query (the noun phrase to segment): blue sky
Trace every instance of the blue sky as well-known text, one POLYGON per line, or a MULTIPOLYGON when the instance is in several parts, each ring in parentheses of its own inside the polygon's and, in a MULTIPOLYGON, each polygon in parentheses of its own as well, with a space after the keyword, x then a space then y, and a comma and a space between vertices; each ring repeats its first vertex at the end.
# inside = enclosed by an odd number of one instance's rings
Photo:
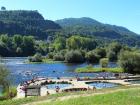
POLYGON ((0 0, 0 6, 4 6, 8 9, 6 10, 18 10, 16 9, 25 10, 38 10, 45 18, 46 19, 55 20, 65 18, 74 17, 78 18, 79 17, 90 17, 104 23, 112 24, 126 27, 131 30, 135 32, 140 34, 140 0, 0 0))

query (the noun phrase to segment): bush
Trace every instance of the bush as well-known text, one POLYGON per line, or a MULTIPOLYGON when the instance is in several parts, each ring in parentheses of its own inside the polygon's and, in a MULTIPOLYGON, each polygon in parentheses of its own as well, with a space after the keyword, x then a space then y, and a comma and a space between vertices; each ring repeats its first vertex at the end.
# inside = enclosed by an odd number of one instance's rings
POLYGON ((10 83, 11 81, 9 77, 10 73, 9 71, 5 66, 1 65, 0 66, 0 85, 2 88, 2 92, 4 95, 2 96, 5 96, 0 98, 0 99, 4 99, 7 98, 7 94, 5 97, 6 92, 8 95, 10 91, 9 92, 10 88, 9 90, 10 83))
POLYGON ((64 56, 60 54, 57 54, 53 56, 53 60, 56 61, 64 61, 65 59, 65 57, 64 56))
POLYGON ((140 73, 140 53, 134 52, 124 51, 120 53, 119 59, 119 63, 121 67, 126 71, 124 72, 133 73, 140 73))
POLYGON ((95 53, 96 52, 91 51, 87 53, 86 56, 87 61, 91 63, 98 63, 100 59, 100 56, 95 53))
POLYGON ((111 60, 112 62, 117 60, 117 56, 118 56, 115 52, 110 50, 107 55, 107 56, 110 62, 111 60))
POLYGON ((29 57, 28 60, 31 62, 42 62, 42 55, 40 53, 36 53, 33 57, 29 57))
POLYGON ((104 58, 100 59, 100 64, 102 68, 107 68, 108 66, 109 61, 108 58, 104 58))
POLYGON ((80 63, 84 62, 84 58, 81 53, 80 51, 76 50, 72 51, 70 51, 66 53, 65 58, 65 60, 69 63, 80 63))
POLYGON ((98 48, 94 50, 96 54, 100 56, 102 58, 106 57, 106 52, 105 48, 98 48))
POLYGON ((47 55, 49 59, 53 59, 54 53, 53 52, 49 52, 51 53, 47 53, 49 54, 47 55))
POLYGON ((16 87, 11 87, 10 86, 9 91, 5 92, 3 96, 3 99, 9 99, 14 98, 17 94, 17 92, 16 87))

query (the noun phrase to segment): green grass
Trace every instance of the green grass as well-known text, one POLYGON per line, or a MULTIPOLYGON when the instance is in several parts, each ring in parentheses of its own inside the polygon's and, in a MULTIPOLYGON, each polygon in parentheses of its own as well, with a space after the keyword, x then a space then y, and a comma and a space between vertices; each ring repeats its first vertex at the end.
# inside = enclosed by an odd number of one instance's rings
POLYGON ((87 66, 88 67, 78 68, 76 69, 75 72, 80 73, 87 73, 100 72, 107 72, 120 73, 125 71, 121 68, 95 68, 87 66))
POLYGON ((130 89, 122 91, 111 93, 99 95, 91 96, 83 97, 75 98, 67 100, 61 101, 53 101, 49 103, 43 103, 38 105, 140 105, 140 88, 138 89, 130 89))
MULTIPOLYGON (((70 96, 77 95, 84 95, 88 94, 89 95, 95 93, 102 93, 112 91, 119 89, 125 89, 127 90, 133 88, 137 88, 135 89, 140 90, 140 87, 138 86, 119 86, 121 87, 110 88, 102 89, 98 89, 95 91, 85 91, 75 92, 63 93, 55 94, 47 96, 41 97, 34 97, 19 99, 14 99, 10 100, 0 101, 0 105, 20 105, 28 103, 42 101, 50 99, 53 100, 57 100, 58 97, 70 96)), ((45 104, 43 103, 40 105, 47 105, 45 104)), ((56 105, 59 105, 60 104, 57 104, 56 105)), ((132 95, 133 96, 136 94, 132 95)), ((51 104, 46 104, 49 105, 51 104)), ((85 105, 87 105, 86 103, 85 105)), ((52 104, 53 105, 55 104, 52 104)))

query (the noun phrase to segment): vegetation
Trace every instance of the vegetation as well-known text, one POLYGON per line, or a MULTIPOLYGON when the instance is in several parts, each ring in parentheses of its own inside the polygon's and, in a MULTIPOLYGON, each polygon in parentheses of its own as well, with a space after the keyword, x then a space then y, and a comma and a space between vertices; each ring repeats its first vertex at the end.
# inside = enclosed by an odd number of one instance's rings
POLYGON ((133 73, 140 73, 140 53, 138 52, 123 51, 122 51, 120 55, 119 62, 120 66, 126 71, 124 72, 133 73))
POLYGON ((46 103, 38 104, 39 105, 53 105, 51 104, 56 105, 95 105, 93 104, 98 105, 131 105, 129 104, 134 105, 139 105, 140 102, 139 97, 139 93, 140 89, 127 89, 129 90, 120 91, 111 93, 103 94, 92 96, 82 97, 74 98, 62 101, 60 101, 58 100, 46 103))
POLYGON ((74 71, 78 73, 89 73, 102 72, 107 72, 120 73, 124 72, 125 71, 121 68, 94 68, 94 67, 90 65, 82 68, 78 68, 74 71))
POLYGON ((81 53, 80 51, 74 50, 76 51, 71 51, 66 53, 65 58, 65 60, 69 63, 79 63, 84 62, 84 58, 81 53))
POLYGON ((9 89, 10 81, 8 77, 10 73, 8 69, 2 65, 0 65, 0 85, 1 85, 3 89, 3 93, 4 93, 8 91, 9 93, 9 89))
POLYGON ((21 56, 34 56, 29 58, 29 62, 46 62, 61 61, 71 63, 81 63, 85 62, 92 63, 101 63, 102 68, 107 68, 108 62, 119 62, 120 66, 127 72, 134 73, 139 73, 139 66, 138 62, 139 58, 140 37, 136 34, 123 27, 114 26, 106 24, 103 24, 95 20, 89 18, 71 19, 66 19, 54 22, 53 21, 45 20, 41 14, 36 11, 25 11, 21 10, 7 11, 4 6, 0 12, 0 56, 6 57, 21 56), (126 51, 129 52, 127 55, 121 53, 126 51))
POLYGON ((73 36, 73 34, 84 36, 89 37, 87 36, 94 37, 95 37, 102 42, 107 42, 118 41, 119 43, 126 44, 130 46, 134 46, 138 45, 139 47, 140 43, 140 40, 139 42, 140 37, 140 36, 139 36, 133 32, 132 32, 127 29, 123 27, 121 27, 114 25, 104 24, 97 21, 93 19, 85 17, 81 18, 69 18, 58 20, 55 22, 58 23, 63 29, 61 33, 64 35, 69 36, 73 36))
POLYGON ((100 64, 102 68, 107 68, 108 66, 109 61, 108 58, 104 58, 100 59, 100 64))
POLYGON ((45 20, 41 14, 36 11, 29 11, 19 10, 7 11, 5 7, 5 10, 3 6, 2 11, 0 11, 0 34, 5 34, 12 35, 16 34, 25 35, 30 35, 34 36, 39 39, 47 39, 47 37, 50 32, 47 31, 52 30, 56 31, 54 30, 58 29, 61 29, 61 27, 57 24, 52 21, 48 20, 45 20))
POLYGON ((2 97, 1 95, 0 100, 10 99, 14 97, 15 97, 17 92, 16 93, 16 88, 12 87, 10 87, 10 81, 11 83, 10 76, 10 72, 9 71, 5 66, 1 65, 0 66, 0 85, 2 88, 2 97))
POLYGON ((27 56, 31 55, 35 53, 35 41, 34 37, 30 36, 27 36, 15 35, 12 37, 8 37, 8 35, 1 35, 0 38, 0 55, 3 56, 27 56))
POLYGON ((30 57, 28 58, 29 62, 42 62, 42 58, 41 54, 37 53, 32 57, 30 57))
MULTIPOLYGON (((37 102, 40 101, 41 102, 47 100, 52 100, 53 101, 58 99, 59 98, 63 97, 64 95, 64 97, 67 96, 80 95, 78 96, 85 95, 83 96, 90 95, 91 95, 95 93, 104 93, 112 91, 119 89, 125 89, 129 91, 129 90, 133 90, 133 88, 135 88, 136 91, 137 89, 137 93, 139 91, 139 87, 134 86, 136 87, 127 87, 125 86, 126 87, 121 87, 111 88, 105 89, 101 89, 94 91, 87 91, 73 92, 63 93, 55 94, 47 96, 41 97, 32 97, 20 99, 16 99, 8 100, 0 101, 0 105, 20 105, 29 103, 33 102, 37 102)), ((44 104, 43 102, 42 104, 44 104)))

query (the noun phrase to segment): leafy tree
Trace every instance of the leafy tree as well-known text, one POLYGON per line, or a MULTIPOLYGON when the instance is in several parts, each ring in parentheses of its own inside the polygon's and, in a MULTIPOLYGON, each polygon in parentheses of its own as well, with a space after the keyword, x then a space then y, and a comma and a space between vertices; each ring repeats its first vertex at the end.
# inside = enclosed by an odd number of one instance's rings
POLYGON ((120 53, 119 59, 119 63, 121 67, 126 71, 124 72, 133 73, 140 73, 140 62, 139 64, 140 58, 140 53, 136 52, 134 52, 124 51, 120 53))
POLYGON ((65 58, 62 54, 58 53, 53 56, 53 60, 58 61, 64 61, 65 59, 65 58))
POLYGON ((47 56, 49 59, 53 59, 54 54, 55 53, 51 52, 50 53, 49 52, 47 56))
POLYGON ((115 42, 111 43, 108 47, 108 52, 107 57, 108 57, 110 61, 116 61, 118 58, 118 56, 122 48, 121 44, 118 43, 118 42, 115 42))
POLYGON ((116 61, 117 60, 117 56, 118 56, 114 51, 110 50, 107 54, 107 58, 108 57, 110 61, 116 61))
POLYGON ((93 51, 102 58, 106 57, 106 49, 104 48, 98 48, 93 51))
POLYGON ((68 38, 66 44, 67 44, 67 48, 70 49, 76 50, 77 49, 87 49, 88 50, 95 49, 97 45, 96 41, 93 39, 88 38, 84 37, 76 36, 70 36, 72 37, 68 38))
POLYGON ((56 38, 53 44, 54 48, 56 51, 61 51, 59 50, 65 49, 66 45, 66 39, 63 37, 59 37, 57 38, 56 38))
POLYGON ((100 64, 102 68, 104 68, 108 67, 109 60, 107 59, 109 58, 103 58, 101 59, 100 60, 100 64))
POLYGON ((32 57, 30 57, 28 58, 29 62, 42 62, 42 55, 38 53, 37 53, 32 57))
POLYGON ((6 9, 6 7, 2 6, 1 9, 3 11, 7 10, 6 9))
POLYGON ((76 50, 71 50, 73 51, 68 51, 65 56, 65 60, 69 63, 80 63, 84 62, 84 58, 81 53, 80 51, 76 50))
POLYGON ((0 84, 3 88, 3 93, 7 92, 8 94, 9 92, 10 81, 9 78, 10 72, 9 71, 5 66, 1 65, 0 66, 0 84))
POLYGON ((45 41, 36 41, 35 46, 35 52, 41 53, 43 55, 47 55, 47 54, 49 51, 49 44, 45 41))
POLYGON ((24 55, 27 56, 31 55, 35 53, 35 47, 34 49, 35 44, 35 40, 34 37, 30 36, 23 36, 23 47, 24 55))
POLYGON ((100 59, 100 56, 95 53, 94 51, 91 51, 87 53, 86 56, 87 61, 91 63, 98 63, 100 59))

